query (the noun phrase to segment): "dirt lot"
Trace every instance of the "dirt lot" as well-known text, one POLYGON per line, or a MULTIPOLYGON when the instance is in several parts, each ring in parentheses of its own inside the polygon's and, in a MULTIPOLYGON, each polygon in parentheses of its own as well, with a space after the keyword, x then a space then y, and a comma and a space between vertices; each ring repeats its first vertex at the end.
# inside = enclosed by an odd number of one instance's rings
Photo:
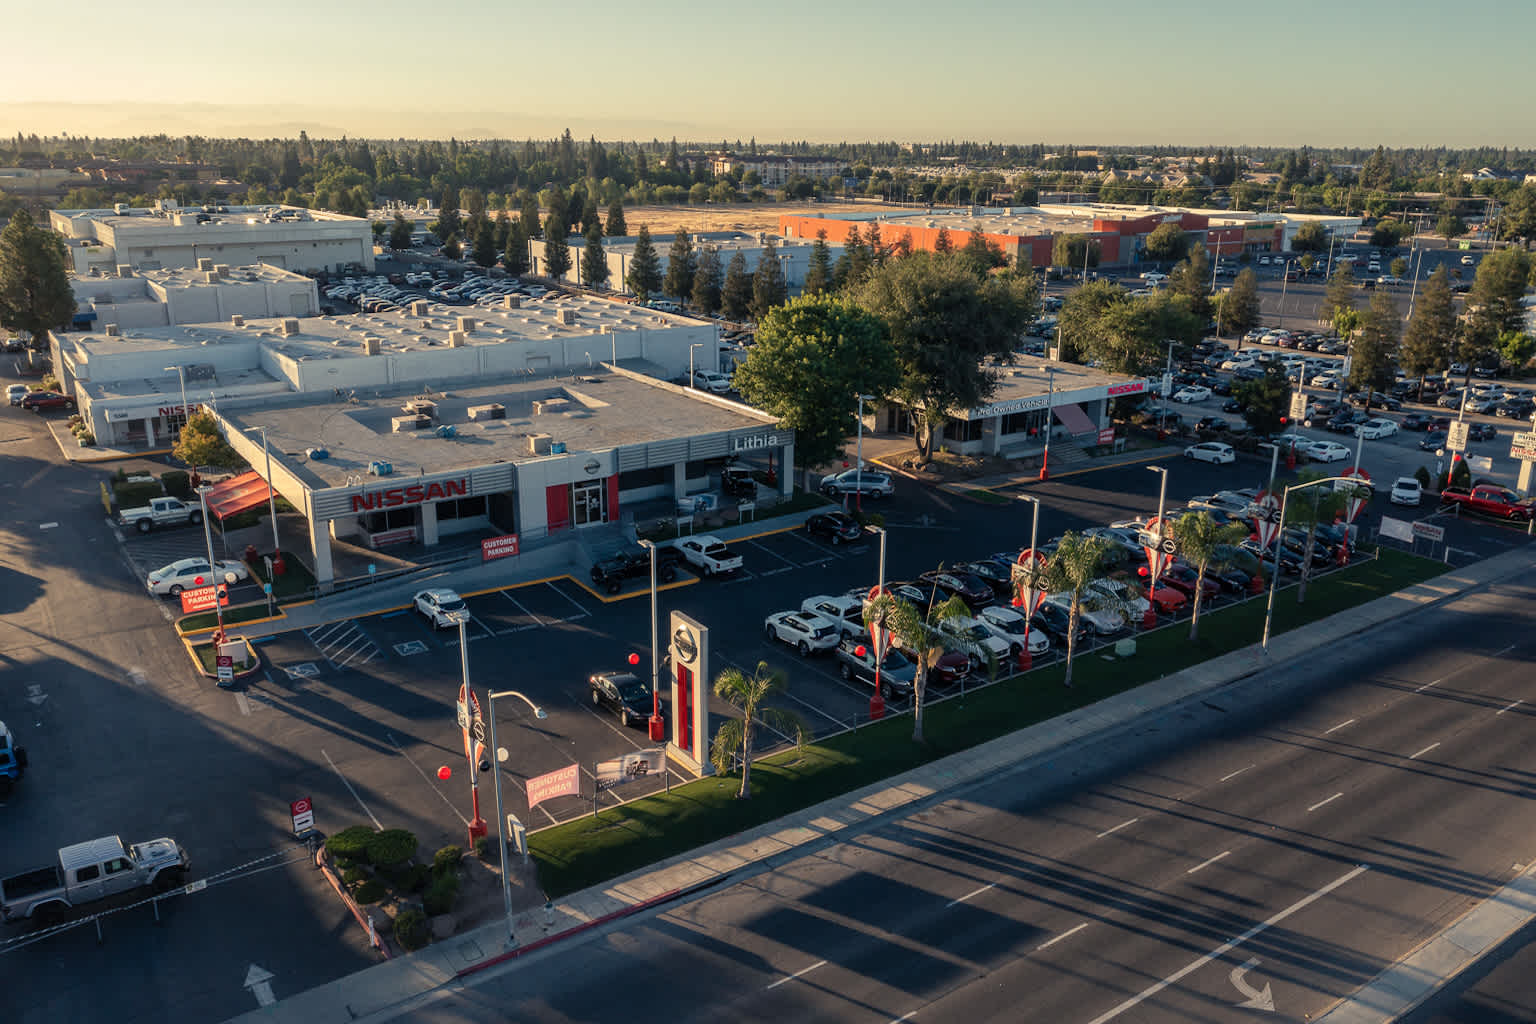
POLYGON ((911 213, 911 209, 864 203, 764 203, 724 206, 651 206, 625 207, 625 223, 631 235, 643 224, 648 226, 653 238, 670 237, 680 226, 691 232, 709 232, 735 230, 750 232, 763 231, 777 231, 779 216, 786 214, 819 214, 829 217, 853 211, 865 214, 880 212, 900 212, 911 213))

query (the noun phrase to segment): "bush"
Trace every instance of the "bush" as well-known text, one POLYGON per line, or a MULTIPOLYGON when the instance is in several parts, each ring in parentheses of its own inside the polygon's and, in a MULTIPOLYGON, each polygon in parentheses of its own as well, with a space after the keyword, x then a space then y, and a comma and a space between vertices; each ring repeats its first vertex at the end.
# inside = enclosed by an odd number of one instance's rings
POLYGON ((361 867, 353 865, 345 869, 342 873, 342 881, 349 887, 353 887, 363 882, 368 880, 372 877, 368 871, 361 867))
POLYGON ((414 856, 417 850, 418 842, 414 834, 405 829, 388 829, 372 834, 368 839, 366 845, 366 857, 372 864, 380 866, 404 864, 414 856))
POLYGON ((493 839, 489 836, 482 836, 475 841, 474 848, 475 856, 483 862, 488 861, 491 855, 494 851, 493 846, 493 839))
POLYGON ((1432 479, 1430 471, 1424 466, 1420 466, 1413 474, 1423 490, 1430 490, 1432 479))
POLYGON ((192 495, 192 490, 189 473, 181 470, 172 470, 161 474, 160 479, 166 493, 184 500, 189 499, 192 495))
POLYGON ((457 874, 445 874, 437 876, 427 887, 422 899, 427 913, 434 916, 451 911, 457 898, 460 884, 457 874))
POLYGON ((80 439, 85 445, 90 446, 95 445, 96 441, 93 433, 87 431, 80 434, 80 439))
POLYGON ((451 844, 440 849, 434 854, 432 869, 436 874, 448 873, 457 869, 463 859, 463 851, 461 847, 451 844))
POLYGON ((395 919, 393 928, 395 939, 404 950, 413 951, 421 948, 427 944, 429 933, 427 918, 422 911, 413 908, 401 912, 395 919))
POLYGON ((368 840, 375 834, 373 830, 365 826, 358 825, 347 828, 325 840, 325 850, 334 858, 347 858, 356 863, 368 863, 367 852, 368 840))
POLYGON ((387 894, 387 890, 383 883, 376 879, 369 879, 357 887, 354 894, 354 899, 360 904, 366 905, 379 902, 387 894))
POLYGON ((114 499, 119 510, 146 506, 152 499, 164 496, 160 482, 147 482, 145 483, 123 483, 114 485, 114 499))
POLYGON ((419 864, 411 864, 397 871, 393 877, 398 890, 409 893, 418 893, 423 891, 433 876, 432 870, 428 866, 419 864))

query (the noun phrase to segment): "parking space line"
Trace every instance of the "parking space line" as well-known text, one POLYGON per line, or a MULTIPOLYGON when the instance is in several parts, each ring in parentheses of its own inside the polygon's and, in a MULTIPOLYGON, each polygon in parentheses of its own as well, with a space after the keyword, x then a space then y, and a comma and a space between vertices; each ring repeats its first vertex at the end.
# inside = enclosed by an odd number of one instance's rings
MULTIPOLYGON (((585 617, 590 616, 591 611, 564 592, 551 581, 545 581, 547 585, 558 594, 574 606, 581 617, 585 617)), ((571 621, 569 618, 564 621, 571 621)))
POLYGON ((373 823, 378 831, 383 831, 383 825, 361 798, 345 775, 339 769, 326 750, 322 747, 322 753, 334 771, 373 823))
POLYGON ((445 802, 466 827, 471 823, 463 815, 456 806, 433 780, 399 745, 392 733, 387 732, 386 737, 397 753, 406 759, 435 793, 445 802))
POLYGON ((762 572, 760 576, 765 577, 772 576, 791 571, 800 567, 794 564, 791 564, 762 572))
MULTIPOLYGON (((797 565, 790 559, 786 558, 757 541, 747 541, 747 543, 792 568, 797 565)), ((789 534, 791 537, 795 534, 789 534)))
POLYGON ((1036 947, 1037 951, 1044 950, 1069 937, 1082 929, 1087 927, 1089 922, 1085 921, 1066 931, 1055 936, 1047 941, 1036 947))
POLYGON ((521 611, 525 615, 534 620, 534 623, 539 626, 546 626, 550 624, 515 599, 508 592, 502 591, 503 596, 521 611))
POLYGON ((786 535, 792 537, 800 543, 808 546, 815 550, 824 554, 828 553, 827 548, 823 545, 813 540, 799 532, 792 532, 786 535))

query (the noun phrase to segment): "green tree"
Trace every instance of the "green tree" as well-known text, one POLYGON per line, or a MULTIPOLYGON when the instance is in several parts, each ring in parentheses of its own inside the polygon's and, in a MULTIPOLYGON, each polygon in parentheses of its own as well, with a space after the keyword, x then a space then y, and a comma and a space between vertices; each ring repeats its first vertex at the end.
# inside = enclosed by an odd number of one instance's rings
POLYGON ((728 774, 735 761, 739 759, 742 770, 738 799, 749 799, 751 795, 750 773, 757 733, 760 725, 793 736, 797 749, 803 747, 807 732, 804 721, 792 712, 769 706, 764 702, 786 689, 787 679, 785 674, 760 661, 751 677, 735 667, 728 668, 715 677, 715 695, 740 710, 742 717, 728 717, 717 730, 711 744, 710 761, 720 775, 728 774))
POLYGON ((1173 522, 1171 531, 1181 558, 1198 572, 1194 593, 1189 639, 1192 643, 1197 641, 1205 578, 1209 570, 1220 571, 1231 566, 1231 552, 1250 534, 1247 523, 1234 521, 1219 525, 1207 511, 1197 511, 1180 517, 1173 522))
POLYGON ((752 299, 751 310, 754 317, 760 320, 772 309, 784 303, 787 298, 787 285, 776 247, 770 240, 761 252, 752 279, 752 299))
POLYGON ((843 244, 843 252, 837 261, 834 272, 834 282, 837 290, 844 291, 857 286, 867 279, 874 267, 874 262, 872 252, 855 225, 849 229, 843 244))
MULTIPOLYGON (((1316 486, 1293 494, 1285 506, 1284 527, 1288 529, 1304 528, 1306 532, 1301 559, 1302 566, 1298 589, 1298 604, 1304 601, 1312 570, 1312 564, 1317 524, 1334 522, 1345 509, 1346 503, 1356 490, 1352 485, 1338 482, 1330 486, 1316 486)), ((1298 485, 1324 479, 1337 474, 1304 468, 1298 474, 1298 485)), ((1364 494, 1369 495, 1368 489, 1362 488, 1364 494)))
POLYGON ((1442 265, 1431 274, 1418 296, 1403 336, 1398 355, 1399 364, 1403 371, 1419 378, 1419 397, 1421 401, 1425 375, 1448 365, 1451 360, 1456 338, 1457 320, 1446 267, 1442 265))
POLYGON ((1120 297, 1112 301, 1089 329, 1082 354, 1095 361, 1108 372, 1136 376, 1145 376, 1161 372, 1165 367, 1171 340, 1177 349, 1188 349, 1200 338, 1204 324, 1202 318, 1192 313, 1186 296, 1160 292, 1146 297, 1120 297))
POLYGON ((559 282, 572 266, 566 227, 559 212, 551 212, 546 221, 545 230, 545 274, 559 282))
POLYGON ((1370 244, 1379 248, 1393 248, 1400 244, 1402 240, 1412 234, 1412 228, 1405 223, 1394 218, 1385 218, 1377 222, 1370 237, 1370 244))
POLYGON ((603 236, 601 222, 595 219, 588 225, 581 260, 581 272, 586 286, 598 288, 605 287, 610 276, 610 269, 602 242, 603 236))
POLYGON ((1395 298, 1385 290, 1378 290, 1373 293, 1369 307, 1361 316, 1359 328, 1351 348, 1352 362, 1349 383, 1366 393, 1365 412, 1370 413, 1372 392, 1386 390, 1394 381, 1394 366, 1400 337, 1401 317, 1395 298))
POLYGON ((1069 601, 1069 621, 1067 635, 1066 670, 1063 685, 1070 688, 1072 684, 1077 633, 1081 611, 1085 605, 1092 607, 1097 599, 1089 597, 1089 585, 1102 575, 1108 559, 1109 543, 1104 537, 1082 535, 1069 530, 1062 538, 1054 552, 1050 555, 1043 573, 1042 588, 1049 594, 1065 594, 1069 601))
POLYGON ((1472 289, 1467 298, 1467 316, 1459 354, 1469 367, 1487 362, 1497 353, 1500 337, 1523 332, 1526 310, 1521 301, 1531 278, 1532 262, 1530 255, 1521 249, 1512 247, 1488 254, 1479 262, 1472 289))
POLYGON ((733 254, 727 265, 722 286, 722 310, 729 319, 739 321, 746 319, 751 308, 753 297, 753 278, 747 274, 744 252, 738 248, 733 254))
POLYGON ((1182 258, 1190 247, 1189 237, 1178 223, 1162 223, 1148 235, 1145 242, 1145 253, 1148 259, 1160 262, 1169 262, 1182 258))
POLYGON ((693 283, 697 270, 697 262, 690 234, 680 226, 675 232, 669 253, 669 258, 663 286, 664 292, 683 303, 690 301, 693 283))
POLYGON ((450 185, 445 187, 442 192, 437 231, 438 236, 446 241, 450 235, 459 235, 462 230, 459 208, 459 195, 457 189, 450 185))
POLYGON ((998 246, 990 242, 980 230, 974 230, 969 233, 966 243, 960 250, 973 274, 982 278, 992 270, 1007 266, 1007 258, 998 246))
POLYGON ((32 348, 47 349, 49 330, 67 325, 76 311, 76 303, 68 278, 65 246, 59 236, 48 228, 38 225, 26 209, 18 209, 0 235, 0 325, 29 336, 32 348))
POLYGON ((864 612, 865 624, 883 629, 915 665, 913 691, 913 743, 925 743, 924 728, 927 680, 930 673, 946 653, 961 652, 971 655, 978 654, 980 649, 958 625, 958 621, 970 617, 970 610, 957 595, 937 605, 932 601, 924 608, 919 609, 900 597, 885 592, 866 604, 864 612))
POLYGON ((954 411, 979 406, 996 391, 996 372, 987 365, 988 360, 1009 360, 1023 328, 1036 314, 1039 298, 1034 276, 994 275, 979 280, 957 254, 916 253, 878 269, 854 294, 854 299, 884 321, 894 343, 902 378, 894 394, 918 416, 917 444, 922 458, 929 458, 935 433, 954 411))
POLYGON ((1400 256, 1391 260, 1388 270, 1391 275, 1402 279, 1408 273, 1408 260, 1400 256))
POLYGON ((836 296, 804 296, 766 312, 756 332, 756 339, 732 378, 746 402, 779 418, 780 425, 795 430, 796 454, 802 466, 824 465, 841 455, 844 440, 854 432, 858 394, 886 395, 896 386, 900 374, 884 323, 865 310, 836 296))
POLYGON ((1234 396, 1243 406, 1243 418, 1254 434, 1260 437, 1266 437, 1280 432, 1288 413, 1291 383, 1280 364, 1272 362, 1265 365, 1265 371, 1262 377, 1236 384, 1233 389, 1234 396))
POLYGON ((1303 224, 1292 238, 1291 247, 1294 251, 1309 253, 1323 252, 1328 246, 1328 237, 1320 222, 1316 221, 1308 221, 1303 224))
POLYGON ((1203 322, 1211 317, 1210 289, 1212 278, 1210 263, 1204 246, 1196 243, 1188 247, 1188 256, 1175 266, 1170 276, 1170 289, 1176 294, 1184 296, 1188 301, 1188 309, 1203 322))
POLYGON ((521 219, 511 220, 508 227, 506 244, 503 256, 503 266, 510 275, 517 276, 526 273, 529 268, 529 255, 528 242, 521 219))
POLYGON ((660 294, 662 286, 662 274, 658 255, 652 242, 648 226, 642 224, 638 231, 635 249, 631 257, 625 283, 641 302, 647 302, 653 295, 660 294))
POLYGON ((1068 269, 1082 269, 1085 265, 1096 268, 1099 264, 1100 246, 1096 239, 1091 241, 1085 234, 1056 234, 1052 244, 1052 265, 1068 269))
POLYGON ((705 246, 698 254, 697 267, 692 288, 692 301, 694 306, 703 313, 713 315, 721 308, 724 269, 718 248, 714 246, 705 246))
POLYGON ((1522 242, 1528 245, 1532 240, 1536 240, 1536 185, 1525 185, 1508 195, 1497 222, 1500 238, 1522 242))
POLYGON ((188 465, 195 475, 200 467, 234 468, 243 465, 244 461, 226 441, 211 413, 204 411, 195 412, 183 425, 172 451, 173 456, 188 465))
POLYGON ((457 233, 451 233, 444 238, 442 249, 443 254, 447 259, 456 261, 460 259, 462 255, 462 246, 459 237, 457 233))
POLYGON ((527 195, 521 204, 520 217, 525 237, 531 240, 541 238, 542 234, 538 201, 534 195, 527 195))
POLYGON ((605 232, 608 237, 623 237, 627 235, 627 227, 624 216, 622 200, 616 198, 610 204, 607 213, 605 232))
POLYGON ((1339 310, 1353 310, 1357 290, 1352 268, 1349 263, 1340 263, 1328 281, 1319 310, 1319 320, 1326 322, 1331 322, 1339 310))
POLYGON ((1218 307, 1218 325, 1222 332, 1237 335, 1240 350, 1242 334, 1258 326, 1261 321, 1261 304, 1257 290, 1257 279, 1252 267, 1245 267, 1238 274, 1228 292, 1222 297, 1218 307))
POLYGON ((505 250, 511 225, 511 220, 506 209, 500 209, 493 223, 493 246, 496 252, 501 253, 505 250))
POLYGON ((941 226, 936 234, 934 244, 933 251, 940 253, 945 253, 953 251, 954 246, 946 227, 941 226))
POLYGON ((1443 212, 1437 220, 1436 233, 1445 238, 1448 242, 1465 234, 1468 228, 1464 220, 1454 212, 1443 212))
POLYGON ((406 218, 400 213, 396 212, 389 230, 389 243, 391 248, 397 251, 410 249, 414 226, 411 221, 406 218))
POLYGON ((488 219, 482 217, 478 220, 475 234, 473 240, 473 258, 476 263, 485 267, 493 266, 497 258, 497 251, 494 236, 494 227, 488 219))
POLYGON ((595 224, 601 234, 602 224, 595 201, 589 197, 585 202, 582 209, 580 221, 580 227, 583 237, 595 224))
POLYGON ((817 232, 816 241, 813 243, 803 288, 803 292, 808 295, 815 295, 831 290, 833 282, 833 270, 829 247, 826 241, 827 234, 824 228, 817 232))

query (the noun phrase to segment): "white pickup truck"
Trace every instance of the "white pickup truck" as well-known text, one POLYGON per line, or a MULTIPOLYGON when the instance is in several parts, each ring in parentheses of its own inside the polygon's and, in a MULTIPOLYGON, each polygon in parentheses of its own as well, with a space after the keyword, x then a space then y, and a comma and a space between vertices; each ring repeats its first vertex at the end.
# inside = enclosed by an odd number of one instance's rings
POLYGON ((127 846, 115 834, 61 848, 53 863, 0 879, 0 915, 6 923, 32 919, 43 921, 55 918, 76 906, 146 886, 164 891, 183 883, 189 859, 183 847, 171 838, 159 838, 127 846))
POLYGON ((149 505, 121 510, 118 521, 125 527, 132 527, 144 534, 158 527, 189 524, 196 525, 202 523, 203 515, 200 507, 187 504, 174 497, 152 499, 149 505))
POLYGON ((704 576, 733 575, 741 570, 743 563, 741 556, 733 552, 717 536, 705 534, 682 539, 675 545, 682 553, 686 562, 701 572, 704 576))

